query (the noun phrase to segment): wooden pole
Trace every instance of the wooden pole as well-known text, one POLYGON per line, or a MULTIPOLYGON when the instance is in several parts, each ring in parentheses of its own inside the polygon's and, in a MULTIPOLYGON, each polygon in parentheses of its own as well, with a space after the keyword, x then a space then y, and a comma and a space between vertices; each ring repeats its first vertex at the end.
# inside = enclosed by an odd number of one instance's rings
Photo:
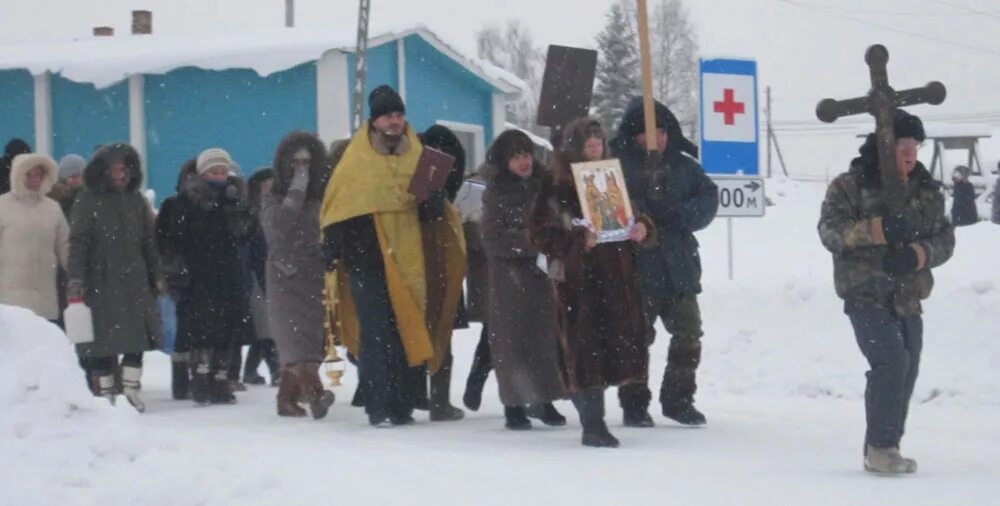
POLYGON ((356 66, 354 100, 355 101, 352 121, 353 131, 361 128, 365 102, 365 86, 367 66, 368 32, 369 26, 370 4, 370 0, 359 0, 359 10, 356 53, 356 66))
POLYGON ((655 111, 653 95, 653 82, 647 6, 646 0, 637 0, 638 31, 640 46, 643 95, 644 127, 646 134, 646 147, 649 152, 658 152, 658 145, 656 137, 655 111))

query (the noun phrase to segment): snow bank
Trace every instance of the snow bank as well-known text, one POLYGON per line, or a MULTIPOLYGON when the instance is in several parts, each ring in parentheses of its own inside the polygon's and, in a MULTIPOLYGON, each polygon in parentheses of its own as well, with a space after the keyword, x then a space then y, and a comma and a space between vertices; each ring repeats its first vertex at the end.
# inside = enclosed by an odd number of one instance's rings
POLYGON ((72 502, 74 488, 88 486, 92 471, 133 461, 148 451, 149 441, 141 437, 141 426, 136 423, 137 414, 123 399, 124 406, 112 407, 105 400, 94 398, 87 389, 74 350, 63 333, 54 325, 23 309, 0 305, 0 407, 0 446, 4 447, 0 455, 0 482, 10 481, 0 487, 6 497, 33 497, 22 493, 37 493, 50 487, 53 494, 38 503, 72 502))

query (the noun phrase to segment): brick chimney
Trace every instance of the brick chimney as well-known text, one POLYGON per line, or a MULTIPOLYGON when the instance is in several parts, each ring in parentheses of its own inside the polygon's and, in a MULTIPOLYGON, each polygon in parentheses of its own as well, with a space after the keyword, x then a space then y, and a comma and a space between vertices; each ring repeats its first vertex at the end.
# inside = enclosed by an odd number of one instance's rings
POLYGON ((104 26, 93 27, 93 36, 98 37, 110 37, 114 36, 114 30, 112 27, 104 26))
POLYGON ((134 35, 147 35, 152 34, 152 12, 145 10, 134 10, 132 13, 132 22, 131 33, 134 35))

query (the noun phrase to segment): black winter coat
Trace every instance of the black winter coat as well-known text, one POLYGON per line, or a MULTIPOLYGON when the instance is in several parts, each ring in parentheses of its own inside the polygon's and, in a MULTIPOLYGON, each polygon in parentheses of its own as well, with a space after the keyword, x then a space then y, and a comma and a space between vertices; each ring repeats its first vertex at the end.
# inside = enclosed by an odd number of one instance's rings
POLYGON ((177 306, 178 326, 178 352, 207 348, 223 349, 234 343, 242 343, 252 333, 245 257, 241 257, 241 249, 245 248, 253 229, 253 219, 246 201, 246 192, 239 180, 232 177, 226 189, 211 189, 199 176, 188 180, 172 207, 173 223, 168 227, 169 242, 188 272, 189 280, 181 290, 177 306))
POLYGON ((967 181, 954 184, 953 197, 954 198, 951 211, 952 223, 955 226, 962 226, 973 225, 979 221, 979 217, 976 202, 976 193, 973 184, 967 181))
POLYGON ((698 242, 693 233, 705 228, 714 220, 718 207, 717 186, 705 173, 699 163, 689 156, 678 151, 669 150, 655 170, 650 171, 645 168, 645 153, 637 147, 618 144, 616 154, 621 160, 631 200, 640 212, 653 220, 657 231, 657 243, 654 247, 640 249, 638 258, 643 292, 646 297, 655 297, 698 294, 703 290, 700 281, 702 271, 698 242))

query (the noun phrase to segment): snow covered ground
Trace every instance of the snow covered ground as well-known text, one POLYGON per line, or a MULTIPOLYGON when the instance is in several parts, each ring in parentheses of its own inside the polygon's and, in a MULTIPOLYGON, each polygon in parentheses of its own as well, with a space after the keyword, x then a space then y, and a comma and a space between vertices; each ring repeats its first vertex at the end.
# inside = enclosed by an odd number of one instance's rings
MULTIPOLYGON (((862 472, 864 363, 833 290, 830 259, 814 233, 823 184, 772 180, 767 190, 776 203, 765 219, 736 221, 736 280, 727 280, 723 219, 700 235, 707 291, 702 300, 706 334, 698 404, 710 418, 707 429, 684 429, 659 418, 657 429, 622 429, 614 391, 608 393, 608 422, 624 446, 617 450, 596 450, 579 447, 579 427, 569 402, 558 405, 571 421, 569 428, 506 432, 493 382, 488 385, 483 410, 456 424, 431 424, 419 413, 417 426, 388 430, 370 429, 362 412, 347 405, 356 377, 350 370, 330 416, 324 421, 278 419, 274 411, 274 388, 253 386, 234 406, 201 408, 169 400, 169 362, 165 354, 149 353, 144 381, 148 412, 139 417, 126 404, 113 409, 87 395, 72 352, 56 328, 16 308, 0 307, 0 499, 5 504, 151 505, 226 504, 377 504, 389 501, 416 504, 722 504, 731 505, 994 504, 1000 489, 1000 276, 995 252, 1000 251, 1000 228, 987 223, 960 230, 956 257, 938 272, 935 294, 925 307, 925 350, 904 450, 921 462, 919 475, 896 479, 875 478, 862 472)), ((455 335, 456 363, 453 399, 458 402, 478 332, 476 328, 455 335)), ((660 375, 668 339, 662 333, 653 350, 654 376, 660 375)))

